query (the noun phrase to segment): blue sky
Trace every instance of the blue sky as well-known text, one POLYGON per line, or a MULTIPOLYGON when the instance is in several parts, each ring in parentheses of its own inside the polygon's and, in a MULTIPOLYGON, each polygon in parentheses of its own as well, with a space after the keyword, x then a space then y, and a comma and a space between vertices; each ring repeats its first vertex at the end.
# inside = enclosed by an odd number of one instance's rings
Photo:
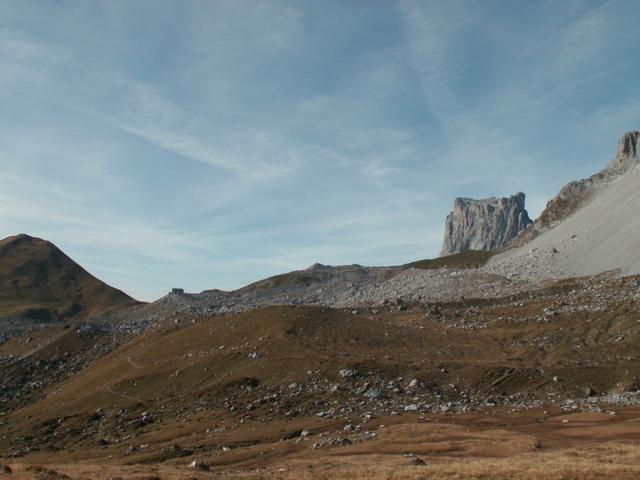
POLYGON ((565 182, 597 172, 612 156, 622 132, 640 128, 640 0, 426 1, 327 0, 299 1, 224 0, 214 1, 52 1, 0 0, 0 233, 2 237, 22 232, 49 239, 97 276, 139 298, 152 301, 176 285, 195 292, 210 288, 231 289, 272 274, 320 263, 397 264, 437 255, 441 245, 444 218, 456 196, 483 197, 525 191, 530 214, 535 217, 565 182))

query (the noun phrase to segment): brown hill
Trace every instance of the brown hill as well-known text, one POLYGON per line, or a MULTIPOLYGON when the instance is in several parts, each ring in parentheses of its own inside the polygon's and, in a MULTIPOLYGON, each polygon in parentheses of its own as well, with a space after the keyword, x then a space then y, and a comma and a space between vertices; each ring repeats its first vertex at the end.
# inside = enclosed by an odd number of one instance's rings
POLYGON ((0 241, 0 317, 22 317, 45 320, 63 317, 84 317, 108 312, 115 309, 134 305, 138 302, 119 290, 113 288, 99 280, 90 274, 50 242, 23 234, 6 238, 0 241))

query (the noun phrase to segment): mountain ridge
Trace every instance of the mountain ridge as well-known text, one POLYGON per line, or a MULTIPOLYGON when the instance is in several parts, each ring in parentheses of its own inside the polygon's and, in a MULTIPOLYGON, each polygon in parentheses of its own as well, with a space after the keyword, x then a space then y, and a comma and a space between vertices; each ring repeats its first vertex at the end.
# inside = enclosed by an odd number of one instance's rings
POLYGON ((549 200, 538 218, 514 239, 505 245, 506 248, 521 246, 543 233, 556 226, 588 203, 593 197, 594 193, 625 176, 636 168, 640 163, 640 152, 638 148, 640 141, 640 130, 625 132, 619 139, 616 154, 606 165, 603 169, 586 178, 568 182, 558 193, 555 197, 549 200))

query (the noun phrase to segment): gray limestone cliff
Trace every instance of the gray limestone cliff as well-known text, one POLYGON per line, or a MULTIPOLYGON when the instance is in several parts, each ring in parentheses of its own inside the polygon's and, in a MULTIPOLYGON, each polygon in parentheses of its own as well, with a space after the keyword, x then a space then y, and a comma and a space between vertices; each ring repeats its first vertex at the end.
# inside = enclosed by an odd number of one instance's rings
POLYGON ((455 198, 453 211, 446 217, 445 226, 445 236, 441 255, 447 255, 470 250, 495 250, 519 235, 532 222, 525 208, 525 194, 520 192, 510 197, 492 198, 477 200, 466 198, 455 198))

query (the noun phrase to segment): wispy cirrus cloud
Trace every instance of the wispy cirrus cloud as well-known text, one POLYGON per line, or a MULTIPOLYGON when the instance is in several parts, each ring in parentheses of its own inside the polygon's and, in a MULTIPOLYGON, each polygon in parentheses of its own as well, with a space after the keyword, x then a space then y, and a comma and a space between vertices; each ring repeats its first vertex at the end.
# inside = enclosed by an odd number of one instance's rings
POLYGON ((548 0, 513 5, 498 1, 296 2, 272 0, 78 3, 57 5, 29 1, 0 3, 0 201, 0 228, 6 234, 24 231, 51 239, 105 279, 149 300, 178 284, 195 291, 213 287, 230 288, 285 269, 305 267, 312 263, 397 263, 438 254, 443 220, 454 196, 506 195, 524 189, 535 213, 565 181, 595 171, 609 155, 621 130, 636 128, 639 121, 635 22, 640 6, 635 0, 580 0, 561 4, 548 0))
MULTIPOLYGON (((499 10, 492 3, 472 4, 463 1, 422 3, 409 0, 401 3, 407 26, 407 34, 413 61, 423 89, 426 106, 438 120, 451 146, 447 160, 451 165, 480 166, 491 174, 492 183, 512 184, 514 188, 532 191, 535 196, 551 196, 564 180, 556 179, 540 192, 541 174, 534 166, 542 160, 532 143, 549 132, 546 126, 555 125, 552 112, 565 117, 563 129, 584 122, 584 115, 576 112, 576 105, 587 105, 582 98, 587 88, 599 88, 603 81, 614 79, 616 73, 623 71, 628 75, 638 64, 616 51, 620 45, 630 46, 633 42, 630 35, 620 28, 621 15, 628 16, 639 9, 637 3, 614 0, 603 2, 586 2, 575 10, 560 13, 555 24, 544 29, 544 25, 530 22, 530 17, 545 14, 544 5, 536 5, 528 8, 510 24, 504 22, 499 10), (484 42, 490 45, 496 38, 500 40, 492 51, 480 47, 484 42), (470 93, 477 89, 477 85, 483 85, 478 94, 470 93), (503 43, 502 37, 510 38, 510 43, 503 43), (480 68, 484 62, 493 68, 480 68), (478 47, 473 44, 473 39, 479 39, 478 47)), ((547 141, 556 141, 552 134, 547 141)), ((593 97, 588 103, 598 102, 593 97)))

